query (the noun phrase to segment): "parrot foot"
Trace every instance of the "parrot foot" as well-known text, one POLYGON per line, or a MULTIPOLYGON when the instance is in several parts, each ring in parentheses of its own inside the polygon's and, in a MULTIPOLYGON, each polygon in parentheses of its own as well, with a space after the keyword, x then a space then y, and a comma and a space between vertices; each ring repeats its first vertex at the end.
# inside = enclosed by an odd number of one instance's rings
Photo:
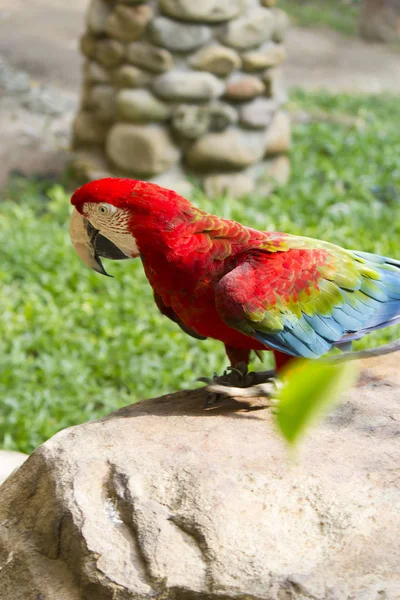
POLYGON ((221 377, 215 376, 211 379, 203 378, 199 379, 207 384, 207 388, 208 396, 204 408, 213 408, 227 398, 234 399, 240 403, 244 403, 249 410, 257 410, 270 407, 274 407, 276 403, 273 397, 276 392, 277 387, 277 383, 274 378, 275 374, 274 370, 262 372, 247 372, 247 366, 243 370, 240 365, 239 369, 230 367, 221 377), (269 400, 255 406, 248 403, 257 398, 264 398, 269 400))
POLYGON ((205 383, 209 386, 218 385, 230 387, 231 386, 241 388, 249 388, 256 385, 266 383, 272 380, 276 374, 275 370, 271 370, 260 372, 248 372, 246 365, 239 365, 235 367, 228 367, 224 372, 222 376, 218 376, 215 372, 213 378, 201 377, 196 380, 205 383))

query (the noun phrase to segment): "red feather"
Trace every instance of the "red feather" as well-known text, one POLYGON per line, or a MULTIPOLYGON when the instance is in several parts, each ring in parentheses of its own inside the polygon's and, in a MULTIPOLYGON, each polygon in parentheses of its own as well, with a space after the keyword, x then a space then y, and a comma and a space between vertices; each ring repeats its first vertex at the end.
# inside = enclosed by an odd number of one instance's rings
MULTIPOLYGON (((260 295, 265 293, 266 280, 271 280, 268 291, 273 300, 277 286, 283 294, 292 295, 297 293, 315 277, 315 260, 310 262, 310 253, 300 249, 294 254, 278 252, 285 239, 285 234, 261 232, 232 221, 210 215, 198 209, 174 192, 149 183, 134 180, 109 178, 88 183, 74 193, 71 201, 78 211, 85 213, 85 203, 106 202, 130 211, 129 230, 136 240, 147 277, 157 296, 162 302, 164 314, 201 336, 214 338, 223 342, 232 365, 244 362, 248 364, 251 350, 268 350, 267 346, 226 323, 223 312, 236 311, 227 294, 224 310, 218 310, 216 302, 216 289, 222 277, 244 262, 254 252, 252 261, 263 260, 265 264, 267 254, 259 255, 257 250, 265 246, 281 258, 264 265, 266 269, 244 269, 239 281, 235 281, 235 292, 239 303, 249 303, 257 310, 260 295), (304 286, 301 279, 293 280, 293 269, 303 273, 304 286), (260 277, 264 279, 261 286, 260 277)), ((287 359, 281 352, 275 352, 277 366, 281 368, 287 359)), ((321 260, 323 251, 319 250, 321 260)))

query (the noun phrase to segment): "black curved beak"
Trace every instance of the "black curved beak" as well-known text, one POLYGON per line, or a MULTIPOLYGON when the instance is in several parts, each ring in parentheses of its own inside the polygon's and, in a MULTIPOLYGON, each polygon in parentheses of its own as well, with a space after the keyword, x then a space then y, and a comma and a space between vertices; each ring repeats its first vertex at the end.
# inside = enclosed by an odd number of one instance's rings
POLYGON ((101 261, 100 257, 112 260, 122 260, 130 258, 124 254, 115 244, 101 234, 93 227, 89 221, 86 221, 87 232, 90 239, 90 242, 94 250, 94 258, 99 268, 98 272, 104 275, 111 277, 106 271, 101 261))
POLYGON ((101 234, 92 226, 90 222, 75 209, 71 215, 70 234, 75 250, 83 262, 88 266, 100 274, 111 277, 106 271, 103 265, 100 257, 115 260, 121 260, 130 258, 125 254, 112 242, 101 234))

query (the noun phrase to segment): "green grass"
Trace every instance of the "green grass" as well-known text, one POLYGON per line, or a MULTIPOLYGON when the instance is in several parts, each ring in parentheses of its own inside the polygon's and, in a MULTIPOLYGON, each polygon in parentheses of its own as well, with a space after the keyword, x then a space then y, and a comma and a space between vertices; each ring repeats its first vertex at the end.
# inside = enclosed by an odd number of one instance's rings
MULTIPOLYGON (((157 312, 139 260, 107 265, 115 279, 103 278, 82 265, 72 249, 68 233, 69 195, 61 186, 29 180, 16 180, 3 197, 0 207, 0 311, 0 396, 2 408, 0 416, 0 447, 29 451, 62 428, 101 416, 123 405, 178 389, 193 387, 196 377, 221 371, 226 364, 222 344, 211 340, 200 342, 189 337, 157 312)), ((198 191, 194 202, 205 209, 262 229, 274 229, 328 239, 344 246, 400 257, 399 237, 400 175, 400 104, 395 96, 359 98, 297 92, 291 103, 291 110, 324 111, 329 115, 351 115, 358 118, 356 128, 327 121, 300 124, 294 127, 293 170, 291 183, 265 198, 262 194, 240 201, 224 198, 210 202, 198 191)), ((392 328, 363 340, 363 345, 373 345, 398 337, 400 328, 392 328)))
POLYGON ((358 30, 358 17, 360 9, 360 0, 279 0, 278 6, 287 12, 295 24, 306 27, 325 27, 333 29, 347 35, 356 35, 358 30))

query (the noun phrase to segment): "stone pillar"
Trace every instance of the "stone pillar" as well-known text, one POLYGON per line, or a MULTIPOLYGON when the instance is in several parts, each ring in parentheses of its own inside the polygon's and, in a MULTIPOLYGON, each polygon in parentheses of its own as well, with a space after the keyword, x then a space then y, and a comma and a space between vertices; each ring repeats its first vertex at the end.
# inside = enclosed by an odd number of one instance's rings
POLYGON ((281 79, 280 66, 285 58, 283 39, 288 22, 285 13, 274 5, 276 0, 92 0, 87 15, 87 32, 82 36, 81 49, 85 57, 81 105, 74 123, 75 172, 79 172, 84 180, 112 174, 150 180, 179 190, 188 174, 202 181, 209 195, 227 192, 239 195, 252 191, 256 182, 273 176, 284 183, 289 174, 289 163, 286 153, 290 145, 290 122, 283 108, 286 98, 281 79))

